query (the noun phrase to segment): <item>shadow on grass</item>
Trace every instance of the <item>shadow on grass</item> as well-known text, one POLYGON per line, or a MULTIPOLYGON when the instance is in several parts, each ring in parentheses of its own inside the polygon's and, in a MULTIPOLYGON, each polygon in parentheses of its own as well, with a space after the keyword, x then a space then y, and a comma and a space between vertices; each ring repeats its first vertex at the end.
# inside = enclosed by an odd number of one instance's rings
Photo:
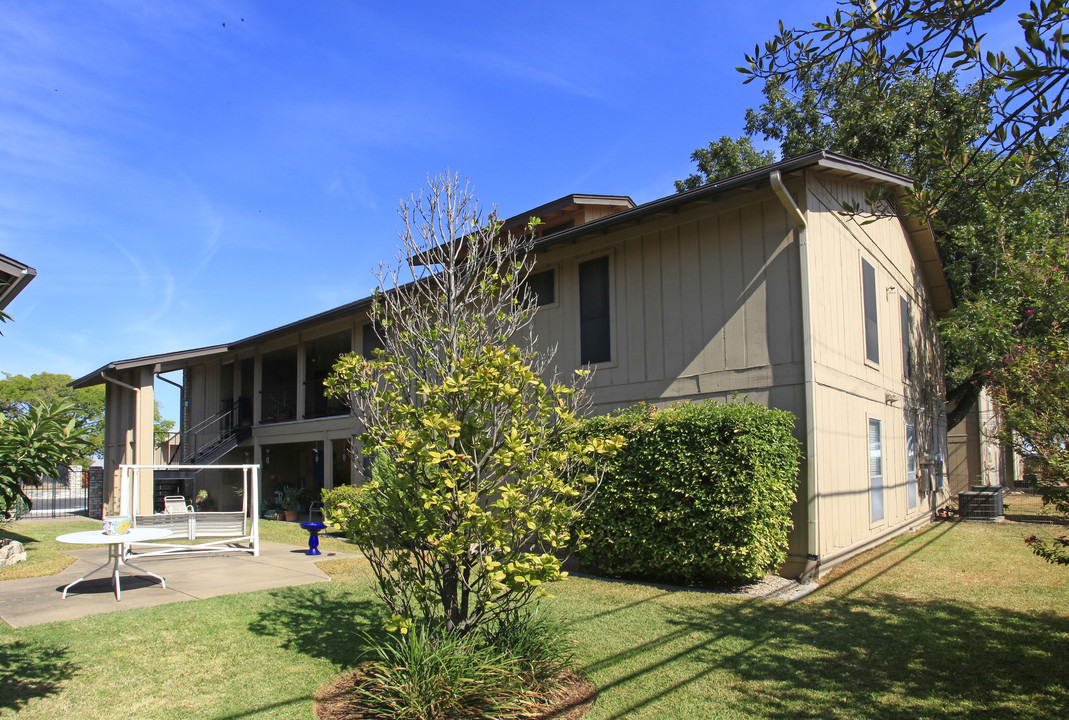
POLYGON ((634 687, 650 687, 643 677, 672 667, 673 683, 631 697, 624 708, 609 717, 620 718, 660 703, 726 689, 723 701, 740 716, 762 718, 832 717, 837 718, 1034 718, 1069 717, 1069 654, 1066 650, 1069 619, 936 601, 920 602, 886 594, 847 602, 783 605, 754 601, 729 607, 678 610, 666 623, 671 630, 595 663, 588 670, 611 676, 614 668, 627 672, 600 684, 601 693, 634 693, 634 687), (655 648, 651 662, 641 662, 655 648))
POLYGON ((949 533, 958 527, 960 523, 940 521, 932 524, 919 531, 883 544, 863 555, 864 560, 856 560, 854 565, 848 569, 835 571, 824 580, 814 594, 826 595, 830 592, 844 597, 864 588, 885 574, 903 564, 920 553, 945 540, 950 539, 949 533), (894 558, 890 564, 877 571, 872 571, 871 566, 878 564, 885 556, 894 558))
POLYGON ((64 649, 48 647, 20 640, 0 645, 0 716, 5 709, 17 712, 31 700, 57 694, 62 688, 62 682, 75 674, 79 668, 67 658, 68 652, 64 649))
POLYGON ((353 667, 365 658, 369 651, 369 640, 380 639, 386 634, 383 628, 386 613, 381 603, 365 599, 355 599, 332 587, 324 588, 303 586, 299 588, 284 588, 271 593, 275 601, 251 623, 248 629, 254 634, 279 638, 285 648, 296 650, 312 657, 323 658, 341 667, 353 667))
POLYGON ((217 716, 214 720, 237 720, 254 716, 261 715, 265 717, 270 717, 275 710, 288 709, 294 706, 308 704, 314 700, 311 696, 302 695, 243 711, 239 711, 225 715, 217 716))
POLYGON ((26 546, 37 543, 37 539, 26 536, 7 530, 0 529, 0 539, 5 538, 19 542, 26 546))
POLYGON ((1007 511, 1003 514, 1006 520, 1014 522, 1033 524, 1054 525, 1069 525, 1069 517, 1064 516, 1029 513, 1011 512, 1007 511))

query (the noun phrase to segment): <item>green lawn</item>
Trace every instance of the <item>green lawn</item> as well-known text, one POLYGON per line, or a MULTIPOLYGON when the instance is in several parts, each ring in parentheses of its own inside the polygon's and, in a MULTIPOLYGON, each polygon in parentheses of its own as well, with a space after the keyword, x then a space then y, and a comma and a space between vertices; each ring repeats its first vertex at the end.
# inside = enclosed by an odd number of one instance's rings
MULTIPOLYGON (((1044 525, 940 524, 875 549, 829 575, 814 595, 792 604, 575 578, 556 586, 544 606, 568 619, 578 658, 602 692, 589 720, 613 718, 1042 718, 1069 717, 1069 568, 1050 566, 1030 554, 1020 541, 1029 535, 1065 530, 1044 525)), ((118 714, 149 718, 311 718, 311 697, 317 685, 364 657, 364 632, 375 632, 382 616, 359 561, 323 562, 338 582, 232 596, 117 613, 19 630, 0 628, 0 714, 15 708, 20 718, 109 718, 118 714)), ((35 538, 56 534, 49 523, 15 525, 16 533, 35 538)), ((289 530, 265 527, 265 537, 289 530)))

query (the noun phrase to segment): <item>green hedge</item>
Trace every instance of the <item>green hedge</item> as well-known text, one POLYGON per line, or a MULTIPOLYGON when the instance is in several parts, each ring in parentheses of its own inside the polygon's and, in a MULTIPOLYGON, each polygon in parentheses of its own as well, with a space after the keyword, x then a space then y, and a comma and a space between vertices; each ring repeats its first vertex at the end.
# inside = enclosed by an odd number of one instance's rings
POLYGON ((331 489, 322 491, 322 498, 323 506, 322 510, 324 518, 328 518, 340 503, 349 503, 355 506, 360 502, 361 487, 349 484, 335 486, 331 489))
POLYGON ((711 401, 679 404, 660 411, 644 404, 615 415, 586 419, 580 431, 587 436, 625 435, 628 444, 609 464, 609 473, 580 525, 590 536, 575 558, 584 566, 605 575, 690 584, 727 578, 756 578, 774 570, 785 560, 801 447, 792 434, 794 415, 747 402, 726 404, 711 401))

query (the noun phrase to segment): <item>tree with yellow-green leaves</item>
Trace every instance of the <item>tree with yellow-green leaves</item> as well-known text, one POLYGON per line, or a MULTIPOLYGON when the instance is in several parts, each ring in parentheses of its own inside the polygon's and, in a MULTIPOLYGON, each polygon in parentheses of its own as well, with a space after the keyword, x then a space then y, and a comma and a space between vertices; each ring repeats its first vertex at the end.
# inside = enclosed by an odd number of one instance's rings
POLYGON ((579 541, 572 528, 600 483, 599 458, 615 452, 622 439, 579 441, 574 432, 584 401, 584 373, 562 383, 551 366, 552 353, 541 349, 531 327, 536 303, 524 282, 534 263, 527 251, 531 234, 513 235, 502 231, 493 214, 485 218, 469 189, 454 176, 432 180, 428 191, 402 204, 402 257, 397 266, 380 268, 371 314, 382 345, 373 358, 351 354, 338 360, 327 390, 347 402, 365 427, 358 439, 363 453, 374 458, 372 476, 351 501, 333 505, 330 518, 354 540, 377 576, 379 593, 394 615, 391 627, 405 631, 414 623, 462 635, 521 608, 566 574, 561 569, 565 552, 579 541))

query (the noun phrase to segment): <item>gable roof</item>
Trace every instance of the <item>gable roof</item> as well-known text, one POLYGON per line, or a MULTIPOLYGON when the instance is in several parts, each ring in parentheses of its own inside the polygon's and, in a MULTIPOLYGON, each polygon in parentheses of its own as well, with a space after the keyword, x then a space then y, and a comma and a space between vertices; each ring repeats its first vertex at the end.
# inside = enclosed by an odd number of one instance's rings
MULTIPOLYGON (((533 249, 537 252, 565 242, 575 242, 589 235, 606 233, 625 224, 634 224, 651 216, 677 212, 688 204, 711 201, 729 194, 757 189, 768 185, 770 176, 777 172, 786 175, 809 169, 818 169, 851 181, 859 180, 889 187, 896 199, 902 199, 915 183, 911 178, 850 157, 825 150, 821 150, 781 161, 690 190, 665 197, 555 233, 536 242, 533 249)), ((945 315, 955 304, 944 272, 933 232, 929 226, 918 218, 900 214, 915 249, 934 309, 939 316, 945 315)))
MULTIPOLYGON (((572 205, 589 204, 611 204, 623 208, 609 215, 547 235, 535 241, 531 250, 536 253, 566 242, 575 242, 659 215, 674 213, 691 204, 708 202, 729 194, 755 190, 770 184, 770 177, 775 173, 786 175, 809 169, 819 169, 847 180, 860 180, 889 187, 897 198, 903 197, 914 184, 911 178, 853 158, 824 150, 791 158, 687 191, 678 193, 637 206, 627 196, 571 194, 505 220, 505 226, 524 224, 532 216, 546 215, 572 205)), ((223 345, 113 362, 71 383, 72 388, 102 383, 104 372, 148 365, 176 369, 185 360, 238 350, 369 308, 373 298, 368 297, 223 345)), ((954 302, 944 273, 933 233, 928 225, 910 216, 901 216, 917 254, 921 269, 936 313, 941 316, 953 308, 954 302)))

